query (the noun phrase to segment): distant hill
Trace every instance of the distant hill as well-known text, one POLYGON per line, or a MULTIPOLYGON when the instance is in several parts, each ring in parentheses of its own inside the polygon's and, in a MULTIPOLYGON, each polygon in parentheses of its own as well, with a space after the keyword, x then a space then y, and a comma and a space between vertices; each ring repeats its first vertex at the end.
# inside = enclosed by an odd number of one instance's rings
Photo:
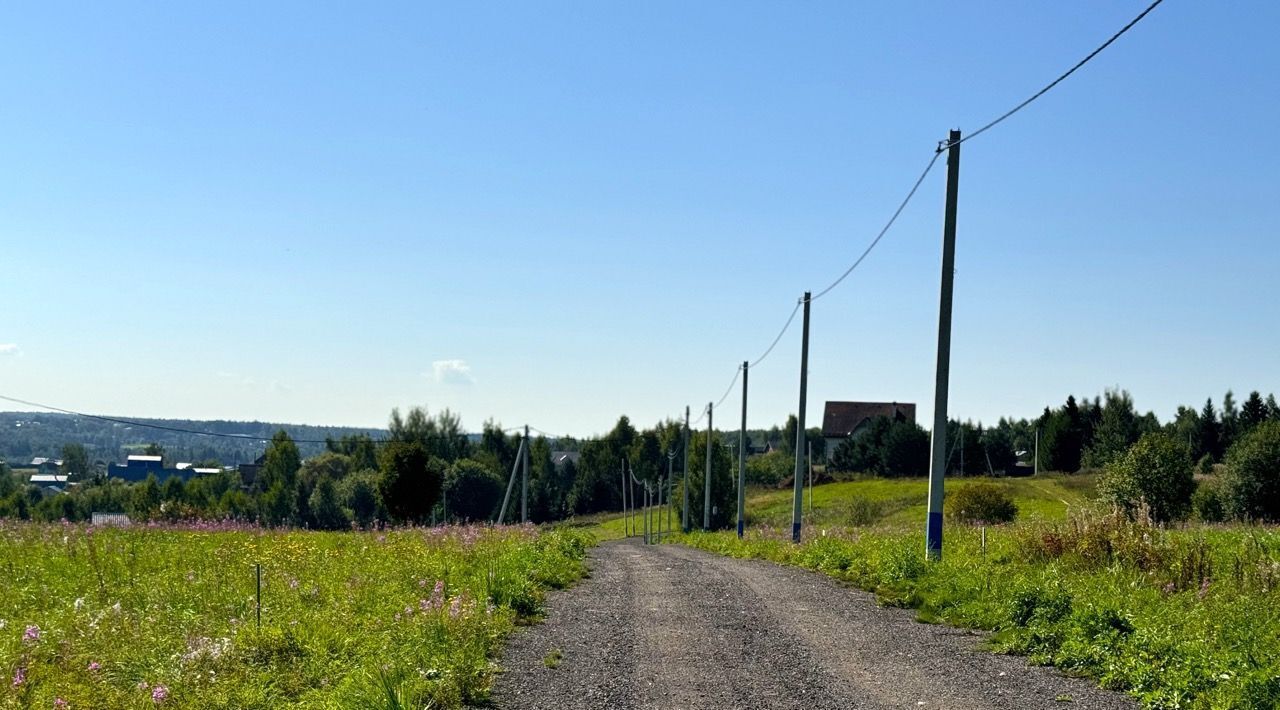
MULTIPOLYGON (((295 439, 322 440, 328 436, 336 438, 346 435, 367 434, 375 438, 385 438, 387 430, 352 427, 329 427, 262 422, 212 421, 173 419, 145 419, 120 417, 137 423, 233 436, 210 436, 115 423, 60 413, 0 412, 0 457, 12 467, 23 467, 34 457, 60 458, 63 444, 80 442, 89 450, 90 460, 121 461, 129 454, 154 442, 164 448, 166 457, 174 462, 192 462, 216 460, 225 465, 252 461, 263 453, 267 442, 274 433, 282 429, 295 439)), ((324 451, 324 443, 299 443, 299 449, 304 457, 324 451)))

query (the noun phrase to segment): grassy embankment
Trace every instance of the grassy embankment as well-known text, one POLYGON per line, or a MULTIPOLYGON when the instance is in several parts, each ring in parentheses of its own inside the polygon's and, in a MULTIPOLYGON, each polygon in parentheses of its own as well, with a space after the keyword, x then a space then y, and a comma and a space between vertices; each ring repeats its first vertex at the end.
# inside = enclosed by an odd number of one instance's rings
MULTIPOLYGON (((765 559, 815 570, 876 593, 883 604, 916 608, 922 620, 994 631, 993 649, 1027 655, 1033 660, 1097 679, 1103 686, 1131 693, 1150 708, 1280 708, 1280 532, 1262 527, 1214 526, 1163 529, 1106 515, 1091 504, 1093 478, 1052 476, 994 481, 1012 494, 1021 511, 1019 523, 987 529, 988 545, 984 555, 977 527, 947 523, 944 561, 933 565, 922 560, 925 481, 873 480, 819 486, 815 490, 816 515, 801 546, 790 543, 790 493, 754 492, 748 518, 758 522, 742 542, 730 531, 677 537, 678 542, 727 555, 765 559)), ((970 482, 951 481, 949 491, 970 482)))
POLYGON ((485 697, 492 672, 491 657, 514 624, 537 615, 544 589, 567 585, 583 575, 582 558, 590 536, 566 530, 446 528, 337 533, 270 531, 235 527, 94 529, 81 525, 0 523, 0 708, 99 708, 454 707, 485 697), (256 574, 255 565, 262 566, 261 628, 257 626, 256 574))

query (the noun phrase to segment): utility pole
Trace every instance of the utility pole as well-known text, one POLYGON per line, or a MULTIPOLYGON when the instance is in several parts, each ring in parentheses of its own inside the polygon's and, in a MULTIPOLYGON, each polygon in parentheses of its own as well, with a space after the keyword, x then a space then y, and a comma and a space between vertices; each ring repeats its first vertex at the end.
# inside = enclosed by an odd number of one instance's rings
POLYGON ((745 519, 745 465, 747 442, 746 436, 747 418, 748 375, 749 363, 744 361, 742 365, 742 413, 739 443, 739 459, 737 509, 737 534, 740 540, 744 535, 745 519))
POLYGON ((689 425, 690 417, 690 409, 686 405, 686 413, 683 434, 683 447, 684 451, 683 464, 683 486, 682 532, 687 533, 690 531, 689 517, 689 507, 690 503, 689 496, 689 449, 690 429, 689 425))
POLYGON ((509 481, 497 521, 497 525, 502 525, 504 521, 507 509, 512 493, 517 474, 519 470, 522 459, 525 442, 522 440, 519 446, 512 469, 510 476, 509 481))
POLYGON ((804 462, 805 443, 807 439, 805 416, 807 393, 807 369, 810 327, 810 292, 806 291, 803 297, 803 320, 799 404, 796 437, 794 444, 795 452, 793 518, 792 530, 793 542, 799 543, 801 539, 801 522, 803 510, 804 462))
POLYGON ((812 524, 814 511, 813 500, 814 495, 812 451, 812 443, 806 440, 807 448, 808 470, 809 498, 809 508, 810 524, 812 524))
POLYGON ((955 253, 956 222, 961 132, 953 129, 948 136, 947 181, 944 214, 944 225, 934 407, 926 536, 926 557, 931 560, 940 560, 942 555, 943 527, 944 477, 946 462, 946 444, 952 309, 955 253))
POLYGON ((1034 462, 1033 475, 1038 475, 1039 471, 1039 453, 1040 431, 1038 426, 1035 433, 1034 458, 1034 462))
POLYGON ((712 424, 713 404, 709 402, 707 406, 707 423, 706 469, 704 479, 704 501, 703 530, 707 531, 710 527, 711 503, 710 499, 711 493, 712 458, 713 453, 712 444, 713 428, 712 424))
MULTIPOLYGON (((528 489, 529 467, 529 447, 527 444, 524 449, 523 462, 522 487, 522 501, 521 505, 522 513, 522 523, 528 523, 528 489)), ((526 424, 524 428, 524 438, 526 442, 529 440, 529 428, 526 424)))
POLYGON ((672 512, 673 503, 672 496, 673 489, 672 487, 674 451, 669 451, 667 454, 669 464, 668 468, 667 485, 667 506, 666 510, 667 516, 667 529, 669 535, 673 529, 672 512))
POLYGON ((631 533, 630 526, 630 518, 628 513, 627 500, 627 496, 629 484, 627 477, 627 473, 625 469, 625 460, 620 468, 622 480, 622 494, 623 508, 624 530, 624 537, 630 537, 631 533))

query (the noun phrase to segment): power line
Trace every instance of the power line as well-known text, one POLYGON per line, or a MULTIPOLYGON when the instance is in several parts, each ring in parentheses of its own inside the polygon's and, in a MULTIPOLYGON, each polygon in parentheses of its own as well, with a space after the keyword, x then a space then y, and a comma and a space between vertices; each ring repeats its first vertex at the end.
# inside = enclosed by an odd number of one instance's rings
POLYGON ((770 345, 763 354, 747 367, 754 368, 768 356, 773 350, 786 332, 793 321, 803 302, 803 299, 799 299, 783 327, 770 345))
POLYGON ((1164 0, 1154 0, 1148 7, 1098 47, 1064 73, 1030 97, 997 118, 953 143, 948 141, 940 141, 937 150, 939 154, 953 145, 958 145, 981 134, 1010 117, 1045 94, 1086 64, 1134 26, 1159 5, 1164 0))
POLYGON ((940 156, 941 152, 936 152, 891 217, 875 238, 857 259, 831 284, 810 298, 811 302, 825 295, 837 286, 858 267, 878 244, 892 226, 914 196, 940 156))
MULTIPOLYGON (((171 426, 85 413, 4 395, 0 395, 0 399, 15 403, 79 417, 130 426, 187 434, 223 438, 228 438, 257 443, 268 441, 269 437, 258 436, 247 434, 238 434, 190 429, 182 427, 171 426)), ((324 444, 328 443, 330 439, 299 439, 293 438, 293 443, 324 444)), ((388 439, 370 439, 371 443, 377 444, 388 443, 388 439)))

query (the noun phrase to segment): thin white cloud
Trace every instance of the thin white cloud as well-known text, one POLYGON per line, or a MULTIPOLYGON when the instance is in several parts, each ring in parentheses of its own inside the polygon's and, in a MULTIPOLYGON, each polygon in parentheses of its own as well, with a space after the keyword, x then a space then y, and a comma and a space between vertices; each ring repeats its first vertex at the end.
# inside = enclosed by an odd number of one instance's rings
POLYGON ((0 355, 14 355, 19 354, 20 350, 17 344, 10 343, 0 344, 0 355))
POLYGON ((426 375, 433 381, 439 384, 458 386, 464 386, 473 384, 474 380, 471 374, 471 368, 465 360, 457 359, 441 360, 432 362, 432 371, 426 375))

